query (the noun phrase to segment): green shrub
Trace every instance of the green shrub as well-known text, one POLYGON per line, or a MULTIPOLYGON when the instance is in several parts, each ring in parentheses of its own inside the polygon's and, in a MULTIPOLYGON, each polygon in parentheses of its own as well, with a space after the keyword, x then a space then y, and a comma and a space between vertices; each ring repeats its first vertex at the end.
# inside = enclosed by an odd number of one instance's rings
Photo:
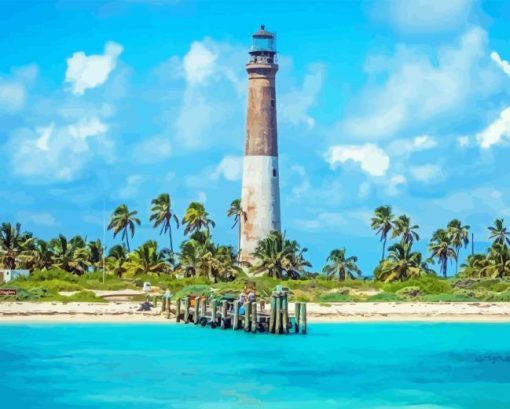
POLYGON ((375 302, 395 302, 402 301, 405 299, 404 298, 398 295, 391 293, 383 293, 385 292, 377 294, 367 297, 366 301, 375 302))
POLYGON ((319 301, 324 303, 325 302, 351 302, 355 300, 351 297, 351 296, 343 294, 337 293, 331 293, 327 294, 324 294, 319 297, 319 301))
POLYGON ((396 292, 395 294, 400 297, 408 299, 414 299, 418 297, 422 294, 419 286, 409 286, 401 289, 396 292))
POLYGON ((389 283, 382 284, 381 288, 386 292, 392 293, 396 293, 400 290, 406 287, 418 287, 422 295, 423 294, 447 294, 452 293, 453 289, 451 283, 447 280, 440 278, 436 276, 424 276, 417 279, 411 279, 406 281, 389 283))
POLYGON ((507 290, 498 293, 494 292, 491 292, 487 298, 489 301, 504 302, 510 302, 510 289, 505 289, 507 290))
POLYGON ((477 299, 463 294, 428 294, 421 297, 421 301, 430 302, 473 302, 478 301, 477 299))

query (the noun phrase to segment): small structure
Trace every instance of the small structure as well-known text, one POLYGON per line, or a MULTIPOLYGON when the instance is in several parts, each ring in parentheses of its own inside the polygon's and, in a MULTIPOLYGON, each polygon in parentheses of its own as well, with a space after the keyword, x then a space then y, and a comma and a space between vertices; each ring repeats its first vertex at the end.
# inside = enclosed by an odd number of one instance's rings
POLYGON ((16 278, 23 277, 28 277, 30 273, 30 271, 26 269, 0 269, 0 282, 6 283, 16 279, 16 278))

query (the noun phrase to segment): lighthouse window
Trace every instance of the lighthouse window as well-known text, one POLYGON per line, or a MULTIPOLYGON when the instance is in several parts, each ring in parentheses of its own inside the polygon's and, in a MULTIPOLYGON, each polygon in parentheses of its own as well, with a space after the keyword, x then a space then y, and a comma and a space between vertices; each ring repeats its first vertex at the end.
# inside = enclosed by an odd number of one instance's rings
POLYGON ((275 107, 275 99, 271 99, 271 106, 274 107, 275 107))
POLYGON ((276 177, 277 176, 277 172, 276 169, 273 169, 273 177, 276 177))

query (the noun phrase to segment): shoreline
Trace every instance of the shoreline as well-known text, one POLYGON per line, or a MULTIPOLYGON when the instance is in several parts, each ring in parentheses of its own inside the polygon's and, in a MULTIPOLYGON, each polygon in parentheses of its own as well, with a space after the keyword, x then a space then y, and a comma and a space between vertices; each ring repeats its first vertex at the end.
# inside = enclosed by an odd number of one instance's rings
MULTIPOLYGON (((308 323, 356 323, 413 322, 506 323, 510 323, 510 303, 471 302, 467 303, 440 302, 434 303, 403 302, 399 303, 393 302, 375 303, 365 302, 348 302, 344 303, 319 304, 308 303, 308 323)), ((169 319, 160 313, 159 307, 155 308, 150 312, 137 312, 140 303, 126 302, 94 303, 79 302, 66 304, 54 302, 2 302, 0 306, 0 323, 122 323, 175 324, 173 316, 169 319)), ((288 309, 293 312, 294 308, 291 303, 288 309)))

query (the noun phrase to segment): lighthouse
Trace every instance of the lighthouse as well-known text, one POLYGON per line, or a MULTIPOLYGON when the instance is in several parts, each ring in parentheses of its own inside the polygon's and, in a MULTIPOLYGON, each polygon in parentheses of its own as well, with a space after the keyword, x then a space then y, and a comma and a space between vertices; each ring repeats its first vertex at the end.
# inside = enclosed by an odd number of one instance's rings
POLYGON ((253 34, 249 61, 246 67, 248 74, 248 88, 245 145, 243 164, 242 194, 241 205, 245 215, 241 220, 240 261, 245 265, 253 262, 252 254, 260 240, 266 238, 272 230, 281 230, 278 157, 276 102, 275 80, 278 69, 276 62, 276 38, 274 34, 267 31, 263 25, 260 30, 253 34))

